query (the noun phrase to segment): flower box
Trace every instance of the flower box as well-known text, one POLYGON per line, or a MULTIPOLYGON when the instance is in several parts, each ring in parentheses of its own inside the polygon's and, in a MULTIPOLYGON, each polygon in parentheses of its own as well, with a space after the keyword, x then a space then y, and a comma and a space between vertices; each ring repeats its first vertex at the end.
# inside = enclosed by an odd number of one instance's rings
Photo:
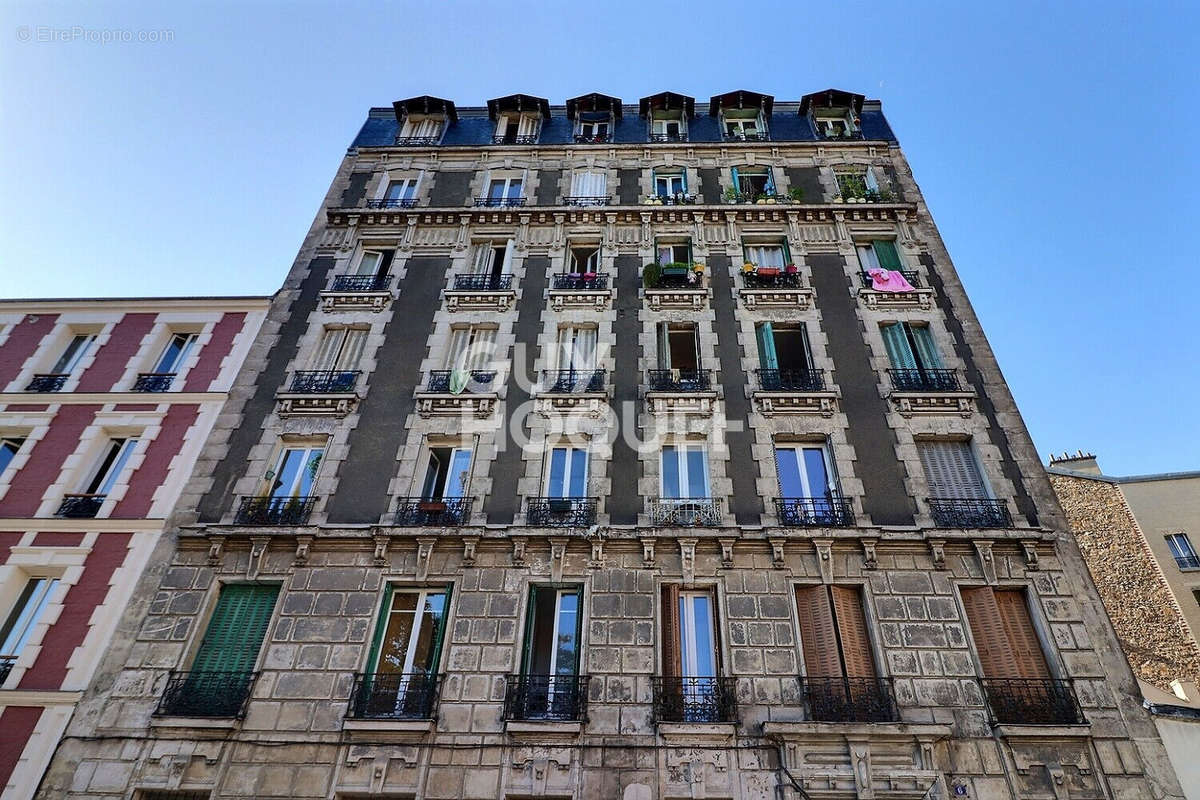
POLYGON ((778 267, 760 267, 755 271, 759 276, 766 277, 777 277, 781 271, 778 267))
POLYGON ((447 510, 447 504, 442 501, 422 501, 418 503, 418 510, 424 512, 443 512, 447 510))

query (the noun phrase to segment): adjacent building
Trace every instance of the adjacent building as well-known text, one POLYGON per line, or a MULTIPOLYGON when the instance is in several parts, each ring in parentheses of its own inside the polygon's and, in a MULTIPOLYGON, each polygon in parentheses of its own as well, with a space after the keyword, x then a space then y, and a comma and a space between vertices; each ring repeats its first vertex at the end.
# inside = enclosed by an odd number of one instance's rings
POLYGON ((5 800, 32 798, 80 696, 91 681, 125 611, 136 606, 133 589, 156 544, 265 315, 270 298, 201 298, 193 299, 29 300, 0 302, 0 796, 5 800))
POLYGON ((258 335, 101 669, 42 785, 41 798, 737 798, 1181 798, 1163 747, 1002 376, 879 101, 829 89, 788 102, 747 90, 698 99, 666 91, 630 103, 598 93, 557 104, 521 93, 463 109, 447 98, 413 97, 369 112, 258 335))

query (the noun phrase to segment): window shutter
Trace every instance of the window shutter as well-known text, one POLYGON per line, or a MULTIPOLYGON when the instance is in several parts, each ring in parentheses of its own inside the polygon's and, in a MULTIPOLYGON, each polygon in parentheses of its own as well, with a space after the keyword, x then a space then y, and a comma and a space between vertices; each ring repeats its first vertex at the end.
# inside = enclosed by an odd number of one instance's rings
POLYGON ((391 265, 393 261, 395 253, 394 250, 389 249, 382 251, 382 262, 377 273, 381 277, 389 274, 391 265))
POLYGON ((270 620, 279 590, 279 585, 245 584, 230 584, 222 587, 216 608, 192 665, 192 672, 248 672, 253 670, 270 620))
POLYGON ((994 590, 993 594, 1010 648, 1016 664, 1017 675, 1022 678, 1033 679, 1050 679, 1050 675, 1041 644, 1033 627, 1024 592, 1020 590, 994 590))
POLYGON ((942 362, 932 337, 931 331, 928 325, 919 325, 917 326, 908 326, 914 343, 916 347, 916 353, 919 359, 921 367, 928 369, 942 369, 942 362))
POLYGON ((687 171, 686 166, 680 170, 681 184, 681 189, 682 193, 686 194, 688 190, 687 187, 687 171))
POLYGON ((774 343, 772 326, 770 322, 764 322, 758 326, 757 331, 758 347, 760 364, 763 369, 778 369, 778 361, 774 343))
POLYGON ((872 167, 868 166, 865 175, 865 183, 866 189, 870 192, 878 193, 879 189, 879 185, 872 167))
POLYGON ((917 443, 931 496, 945 498, 986 499, 988 495, 969 443, 957 441, 929 441, 917 443))
POLYGON ((490 242, 480 242, 476 247, 472 271, 476 275, 484 274, 489 271, 490 263, 490 259, 492 251, 490 242))
POLYGON ((452 589, 452 584, 447 584, 444 593, 444 598, 441 615, 438 621, 429 663, 429 674, 436 674, 440 663, 440 654, 443 646, 446 624, 449 613, 452 589))
POLYGON ((841 643, 846 675, 850 677, 871 678, 875 677, 876 673, 860 591, 856 588, 837 586, 830 587, 841 643))
POLYGON ((874 250, 881 268, 888 270, 903 270, 894 241, 888 240, 876 240, 874 243, 874 250))
POLYGON ((790 251, 790 247, 786 238, 782 239, 782 249, 785 265, 794 263, 790 251))
POLYGON ((670 348, 669 344, 667 323, 660 321, 657 325, 657 332, 658 368, 662 370, 667 370, 671 368, 670 348))
POLYGON ((917 365, 915 357, 908 342, 902 323, 889 323, 881 326, 884 342, 893 368, 900 369, 916 369, 917 365))
POLYGON ((521 671, 522 675, 529 675, 533 667, 534 625, 538 603, 539 587, 531 586, 529 592, 524 631, 524 642, 521 671))
POLYGON ((796 591, 799 627, 805 663, 805 674, 809 677, 842 677, 843 673, 838 653, 837 637, 826 586, 800 586, 796 591))
POLYGON ((663 656, 662 673, 665 678, 679 677, 682 671, 681 658, 679 606, 680 600, 680 590, 678 585, 672 584, 661 586, 662 620, 662 650, 663 656))
POLYGON ((732 184, 735 191, 739 193, 741 192, 740 182, 738 169, 735 167, 731 169, 732 179, 732 184))
POLYGON ((501 274, 509 274, 512 270, 512 260, 514 251, 515 243, 513 239, 506 240, 506 243, 501 270, 501 274))
POLYGON ((961 592, 966 613, 984 675, 989 678, 1011 678, 1020 677, 1016 659, 1008 641, 1003 620, 992 587, 964 588, 961 592))
POLYGON ((372 640, 367 664, 369 672, 377 672, 379 656, 391 609, 394 586, 390 583, 386 583, 380 613, 372 640))

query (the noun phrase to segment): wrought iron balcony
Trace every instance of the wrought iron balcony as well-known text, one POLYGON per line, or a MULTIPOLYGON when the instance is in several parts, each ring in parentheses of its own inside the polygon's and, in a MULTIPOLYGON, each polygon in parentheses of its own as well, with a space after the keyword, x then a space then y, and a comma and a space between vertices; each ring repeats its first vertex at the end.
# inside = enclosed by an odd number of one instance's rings
POLYGON ((453 289, 459 291, 509 291, 512 287, 513 274, 456 274, 454 278, 453 289))
MULTIPOLYGON (((915 288, 921 287, 919 273, 915 271, 905 270, 895 270, 900 272, 907 282, 915 288)), ((864 270, 859 272, 863 287, 869 289, 873 288, 873 282, 869 272, 864 270)))
MULTIPOLYGON (((475 393, 492 391, 492 385, 496 375, 496 371, 470 370, 464 393, 475 393)), ((427 391, 437 393, 451 393, 451 378, 452 370, 431 370, 427 384, 427 391)))
POLYGON ((598 500, 594 498, 530 497, 527 502, 526 519, 528 525, 538 527, 588 527, 595 523, 598 500))
POLYGON ((776 391, 813 392, 825 390, 825 384, 822 371, 818 369, 756 369, 761 388, 765 391, 776 391))
POLYGON ((507 675, 504 708, 504 719, 518 721, 587 721, 587 709, 589 676, 561 675, 507 675))
POLYGON ((784 269, 760 268, 750 272, 742 272, 743 284, 745 288, 779 289, 784 288, 802 288, 802 279, 798 269, 791 271, 784 269))
POLYGON ((712 723, 722 723, 737 722, 736 678, 700 678, 656 677, 653 680, 653 712, 655 722, 712 723))
POLYGON ((997 723, 1061 725, 1079 725, 1087 723, 1069 680, 1046 679, 1005 679, 981 678, 980 683, 993 717, 997 723))
POLYGON ((394 140, 394 144, 398 146, 436 146, 440 140, 440 136, 401 136, 397 135, 394 140))
POLYGON ((496 145, 528 145, 537 144, 539 136, 537 133, 530 135, 497 135, 493 137, 492 143, 496 145))
POLYGON ((274 497, 263 497, 243 497, 236 512, 234 523, 244 525, 302 525, 306 524, 318 498, 314 496, 274 497))
POLYGON ((900 720, 890 678, 836 677, 799 677, 799 682, 810 720, 822 722, 891 722, 900 720))
POLYGON ((309 394, 348 393, 353 391, 361 371, 352 370, 321 370, 317 371, 298 371, 294 372, 290 388, 290 392, 309 394))
POLYGON ((415 497, 400 497, 394 519, 394 525, 405 527, 453 527, 469 524, 473 498, 467 497, 451 497, 438 499, 415 497))
POLYGON ((862 132, 858 130, 838 132, 819 132, 820 138, 827 141, 848 141, 863 140, 864 136, 862 132))
POLYGON ((366 202, 366 208, 371 209, 396 209, 394 208, 407 209, 414 208, 417 203, 416 198, 382 198, 380 199, 368 199, 366 202))
POLYGON ((709 498, 654 498, 649 501, 649 516, 652 525, 660 527, 715 527, 721 525, 721 499, 709 498))
POLYGON ((330 290, 336 292, 369 292, 386 291, 391 287, 392 275, 340 275, 334 277, 330 290))
POLYGON ((103 504, 107 495, 103 494, 65 494, 55 516, 74 519, 89 518, 95 518, 103 504))
POLYGON ((658 192, 653 195, 649 196, 645 202, 649 204, 676 205, 692 205, 698 202, 697 196, 693 194, 677 193, 672 194, 663 192, 658 192))
POLYGON ((600 134, 590 135, 576 134, 574 137, 574 142, 580 144, 594 144, 607 143, 611 141, 611 136, 608 134, 600 134))
POLYGON ((1002 500, 973 498, 928 498, 928 502, 933 519, 938 527, 951 528, 1012 528, 1012 522, 1007 503, 1002 500))
POLYGON ((155 393, 169 391, 176 373, 139 373, 133 387, 133 391, 140 392, 155 393))
POLYGON ((1200 556, 1193 555, 1191 556, 1175 556, 1175 561, 1179 569, 1184 570, 1195 570, 1200 569, 1200 556))
POLYGON ((178 672, 172 671, 156 710, 155 715, 224 718, 239 718, 243 716, 253 683, 257 676, 256 672, 243 671, 231 672, 178 672))
POLYGON ((651 391, 668 392, 678 392, 682 393, 707 391, 711 389, 711 370, 705 369, 694 370, 676 369, 657 370, 648 370, 649 387, 651 391))
POLYGON ((694 270, 695 262, 679 262, 660 265, 659 272, 656 279, 644 288, 653 289, 668 289, 673 290, 690 289, 697 290, 704 289, 703 274, 694 270))
POLYGON ((781 204, 786 204, 792 202, 790 198, 786 195, 777 193, 773 191, 769 192, 758 192, 750 191, 748 192, 741 192, 726 196, 726 201, 736 204, 761 204, 781 204))
POLYGON ((61 390, 69 377, 69 374, 53 373, 55 374, 36 374, 26 388, 27 391, 46 393, 49 392, 57 392, 61 390))
POLYGON ((606 206, 611 204, 612 198, 607 196, 567 196, 563 199, 565 205, 586 207, 589 206, 606 206))
POLYGON ((561 394, 590 392, 591 393, 604 392, 607 370, 571 370, 548 370, 543 373, 542 387, 544 392, 561 394))
POLYGON ((654 143, 661 143, 684 142, 688 142, 688 133, 682 133, 673 134, 663 133, 650 133, 648 141, 654 143))
POLYGON ((761 142, 770 141, 770 136, 768 132, 761 131, 759 132, 727 133, 722 134, 722 140, 726 142, 761 142))
POLYGON ((779 525, 793 527, 851 527, 856 523, 851 502, 845 499, 829 497, 817 498, 795 497, 791 498, 774 498, 779 525))
POLYGON ((938 392, 957 392, 962 391, 956 371, 952 369, 936 369, 918 368, 916 369, 889 369, 888 371, 895 389, 899 391, 938 392))
POLYGON ((413 720, 432 719, 437 702, 441 676, 424 673, 356 673, 347 716, 353 719, 403 719, 413 720))
POLYGON ((607 290, 609 278, 607 273, 563 273, 552 276, 552 289, 562 291, 592 291, 607 290))
POLYGON ((477 207, 524 207, 528 198, 523 197, 476 197, 473 204, 477 207))
POLYGON ((6 656, 0 656, 0 685, 1 687, 11 672, 17 659, 16 655, 10 655, 6 656))

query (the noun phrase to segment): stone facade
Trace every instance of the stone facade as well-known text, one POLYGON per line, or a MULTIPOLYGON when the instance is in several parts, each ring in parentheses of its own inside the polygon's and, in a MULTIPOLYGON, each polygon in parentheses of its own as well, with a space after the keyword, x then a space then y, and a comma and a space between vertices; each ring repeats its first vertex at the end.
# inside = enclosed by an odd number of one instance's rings
MULTIPOLYGON (((723 798, 1180 798, 1180 790, 1013 402, 906 162, 877 102, 830 90, 789 104, 743 91, 696 105, 685 140, 650 141, 638 107, 610 103, 611 140, 576 142, 565 109, 519 94, 473 110, 425 97, 374 110, 341 167, 270 313, 104 664, 41 790, 44 798, 183 797, 182 791, 223 798, 723 798), (964 588, 1019 589, 1049 669, 1085 717, 1040 724, 1004 717, 983 690, 980 653, 964 609, 964 588), (161 702, 170 674, 192 665, 222 586, 247 582, 280 586, 242 716, 179 715, 161 702), (435 706, 428 714, 358 713, 384 597, 403 588, 448 591, 435 706), (854 707, 817 713, 816 667, 805 664, 797 590, 841 586, 860 599, 874 693, 894 700, 877 721, 857 721, 854 707), (587 700, 554 717, 514 712, 537 588, 579 591, 578 651, 587 700), (665 600, 675 586, 711 598, 715 712, 673 713, 665 600), (311 366, 324 330, 349 324, 367 329, 355 402, 344 414, 287 416, 275 400, 290 373, 311 366), (812 360, 831 396, 820 413, 767 413, 752 397, 761 387, 755 323, 805 324, 812 360), (922 324, 973 402, 912 414, 896 403, 881 323, 922 324), (921 448, 928 441, 970 441, 994 511, 1010 523, 948 525, 935 519, 921 448), (852 518, 800 526, 781 509, 776 446, 820 442, 852 518), (561 328, 573 323, 596 327, 604 400, 573 413, 545 404, 542 372, 563 366, 553 352, 561 328), (271 484, 281 442, 324 446, 304 519, 248 521, 242 504, 271 484), (586 445, 592 515, 564 528, 540 524, 529 502, 547 494, 548 447, 586 445), (743 237, 785 242, 805 293, 793 308, 742 302, 743 237), (918 271, 929 303, 897 308, 863 299, 857 246, 891 240, 905 268, 918 271), (690 241, 690 259, 703 264, 699 305, 650 302, 641 275, 662 242, 690 241), (693 325, 699 366, 712 372, 711 386, 661 391, 646 376, 660 364, 660 323, 693 325), (663 446, 703 445, 704 513, 655 517, 667 483, 663 446), (610 276, 610 301, 570 308, 549 298, 576 242, 599 246, 598 272, 610 276), (498 241, 513 300, 486 308, 451 304, 448 297, 490 243, 498 241), (422 486, 431 447, 470 449, 461 477, 473 506, 453 518, 422 486), (390 253, 389 298, 362 304, 322 302, 322 294, 375 250, 390 253), (465 393, 447 392, 432 373, 455 368, 454 344, 468 327, 492 344, 465 393), (724 108, 770 120, 771 140, 722 141, 724 108), (539 140, 491 143, 498 116, 532 111, 540 120, 539 140), (861 203, 839 193, 838 173, 870 170, 889 190, 861 203), (604 173, 610 197, 581 208, 566 199, 578 171, 604 173), (647 202, 656 172, 683 169, 691 202, 647 202), (843 102, 860 138, 821 135, 813 109, 843 102), (738 203, 736 177, 769 165, 773 194, 738 203), (409 141, 410 116, 443 114, 440 144, 409 141), (492 181, 522 179, 521 204, 488 204, 492 181), (416 177, 414 207, 385 202, 390 185, 416 177), (412 497, 424 500, 409 511, 444 515, 421 526, 401 521, 412 497)), ((693 105, 674 95, 647 98, 646 108, 677 102, 686 117, 693 105)), ((602 95, 569 104, 604 105, 602 95)))

